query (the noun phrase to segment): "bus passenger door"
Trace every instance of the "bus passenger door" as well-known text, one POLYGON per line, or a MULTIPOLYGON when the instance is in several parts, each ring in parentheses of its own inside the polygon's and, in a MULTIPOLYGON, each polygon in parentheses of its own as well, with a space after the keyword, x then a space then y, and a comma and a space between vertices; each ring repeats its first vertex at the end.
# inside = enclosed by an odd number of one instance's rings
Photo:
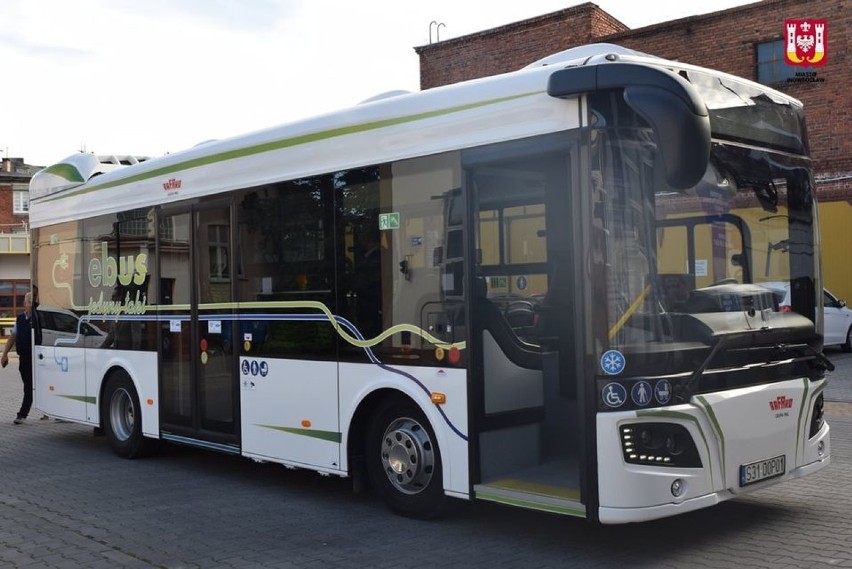
POLYGON ((187 208, 180 211, 171 211, 161 216, 159 226, 159 289, 161 309, 160 331, 161 363, 162 438, 239 453, 237 384, 234 345, 234 310, 232 286, 233 272, 231 206, 221 203, 187 208))
POLYGON ((466 183, 472 203, 473 281, 469 291, 472 348, 471 381, 477 395, 474 419, 477 431, 478 473, 474 489, 478 498, 500 502, 537 504, 544 510, 585 517, 581 471, 582 409, 579 404, 573 329, 581 311, 574 304, 572 226, 570 208, 570 137, 560 132, 531 142, 507 143, 468 152, 465 157, 466 183))
POLYGON ((39 381, 35 382, 35 406, 41 411, 55 417, 81 421, 91 420, 86 413, 88 401, 85 382, 85 353, 86 339, 94 328, 81 320, 70 310, 49 306, 40 306, 37 310, 40 330, 36 336, 36 344, 34 348, 34 372, 39 381))

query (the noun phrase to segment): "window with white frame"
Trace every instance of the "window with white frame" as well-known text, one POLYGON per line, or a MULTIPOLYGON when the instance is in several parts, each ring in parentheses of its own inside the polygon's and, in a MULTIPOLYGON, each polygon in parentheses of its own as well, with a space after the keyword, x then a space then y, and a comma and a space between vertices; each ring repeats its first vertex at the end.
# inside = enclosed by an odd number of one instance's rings
POLYGON ((28 214, 29 208, 29 195, 28 191, 13 191, 13 214, 28 214))
POLYGON ((229 226, 212 224, 208 226, 208 237, 210 268, 210 280, 214 282, 226 281, 230 279, 229 254, 229 226))

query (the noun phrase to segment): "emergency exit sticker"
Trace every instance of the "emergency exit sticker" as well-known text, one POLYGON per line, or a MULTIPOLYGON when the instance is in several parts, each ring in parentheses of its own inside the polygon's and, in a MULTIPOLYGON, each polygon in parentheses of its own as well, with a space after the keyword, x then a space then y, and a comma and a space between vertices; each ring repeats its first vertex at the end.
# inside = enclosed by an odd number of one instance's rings
POLYGON ((400 216, 399 212, 391 212, 393 213, 379 214, 379 230, 386 230, 399 229, 400 225, 400 216))

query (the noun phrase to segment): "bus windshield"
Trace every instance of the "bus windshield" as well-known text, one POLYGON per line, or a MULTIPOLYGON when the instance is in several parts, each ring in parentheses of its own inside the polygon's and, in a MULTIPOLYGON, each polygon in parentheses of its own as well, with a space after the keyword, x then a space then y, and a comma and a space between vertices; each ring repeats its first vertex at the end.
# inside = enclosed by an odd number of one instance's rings
MULTIPOLYGON (((812 183, 804 160, 738 144, 714 143, 706 175, 693 187, 681 192, 667 187, 650 130, 641 128, 603 128, 593 132, 591 245, 588 265, 592 291, 607 291, 591 298, 596 357, 601 361, 600 375, 659 376, 689 372, 705 364, 708 357, 720 356, 714 367, 734 366, 781 358, 781 354, 769 351, 757 357, 754 346, 773 343, 772 334, 757 335, 749 340, 751 353, 737 359, 736 350, 710 354, 721 336, 742 332, 784 330, 801 340, 804 351, 813 352, 815 330, 821 330, 818 257, 815 253, 815 221, 812 183), (610 351, 617 354, 614 369, 608 369, 602 358, 610 351)), ((758 375, 741 374, 739 384, 760 381, 758 375)))

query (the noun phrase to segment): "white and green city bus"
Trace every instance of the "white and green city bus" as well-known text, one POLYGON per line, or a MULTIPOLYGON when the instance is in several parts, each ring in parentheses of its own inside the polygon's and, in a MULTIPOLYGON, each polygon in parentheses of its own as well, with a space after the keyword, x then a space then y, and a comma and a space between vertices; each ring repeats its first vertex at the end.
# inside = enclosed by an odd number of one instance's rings
POLYGON ((822 415, 828 360, 823 356, 818 222, 802 105, 793 98, 742 79, 604 44, 573 49, 512 73, 409 94, 380 97, 352 108, 159 157, 74 155, 37 173, 31 184, 33 272, 41 316, 34 357, 36 406, 49 415, 103 429, 114 452, 130 459, 147 453, 164 440, 367 482, 392 509, 407 516, 435 517, 452 498, 486 500, 613 523, 647 520, 687 512, 819 470, 830 462, 829 429, 822 415), (768 281, 791 283, 791 310, 779 310, 768 281))

